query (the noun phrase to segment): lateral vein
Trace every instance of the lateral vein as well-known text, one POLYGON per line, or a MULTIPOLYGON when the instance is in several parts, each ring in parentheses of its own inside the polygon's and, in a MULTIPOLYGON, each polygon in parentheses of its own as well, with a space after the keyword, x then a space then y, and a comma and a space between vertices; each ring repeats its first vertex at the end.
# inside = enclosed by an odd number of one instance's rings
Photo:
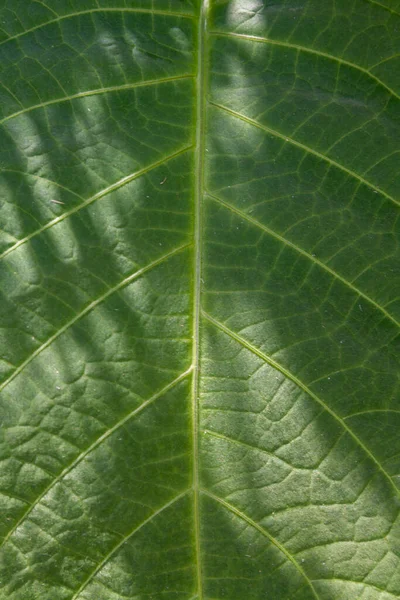
POLYGON ((291 553, 274 537, 263 527, 247 515, 225 500, 202 488, 202 493, 203 493, 221 505, 247 523, 268 539, 273 545, 279 549, 282 554, 289 560, 306 581, 312 592, 315 599, 320 600, 320 598, 316 591, 312 582, 304 570, 291 553))
POLYGON ((14 526, 8 533, 0 545, 0 547, 4 546, 7 541, 18 528, 26 519, 33 510, 55 485, 59 482, 81 462, 89 454, 94 450, 105 440, 143 410, 163 396, 180 382, 188 376, 192 369, 190 369, 182 374, 150 398, 146 400, 136 408, 121 419, 114 425, 106 431, 87 448, 82 452, 53 479, 49 484, 27 509, 14 526))
POLYGON ((83 202, 70 210, 51 220, 47 224, 31 233, 14 244, 6 250, 0 255, 0 260, 19 247, 38 235, 47 230, 96 201, 121 188, 136 179, 184 153, 190 150, 194 146, 187 146, 154 163, 143 168, 136 172, 126 176, 101 190, 83 202))
POLYGON ((234 32, 224 32, 214 31, 210 33, 218 37, 223 37, 234 38, 266 44, 273 45, 284 48, 288 48, 325 58, 357 70, 365 74, 374 80, 395 98, 400 99, 400 96, 391 88, 376 76, 369 70, 345 59, 308 47, 297 44, 251 35, 245 34, 241 34, 234 32))
POLYGON ((202 316, 220 330, 257 356, 276 370, 283 374, 287 379, 291 381, 317 403, 337 421, 348 434, 365 453, 376 466, 378 470, 388 482, 394 491, 396 495, 400 497, 400 491, 389 474, 368 448, 356 434, 352 430, 345 421, 305 384, 292 373, 282 365, 250 343, 244 338, 221 323, 213 317, 204 311, 202 311, 202 316))
POLYGON ((371 304, 387 318, 391 320, 396 326, 400 328, 400 324, 393 316, 388 313, 384 307, 379 304, 369 296, 363 292, 329 266, 278 233, 264 225, 260 222, 231 204, 209 192, 208 195, 211 199, 220 204, 243 219, 264 231, 269 235, 280 241, 287 246, 292 248, 329 273, 361 297, 371 304))
POLYGON ((210 105, 214 106, 219 109, 244 122, 270 134, 272 136, 279 138, 288 143, 301 149, 307 153, 313 155, 346 173, 371 189, 385 197, 396 205, 400 207, 400 202, 381 189, 376 186, 371 182, 345 166, 328 157, 328 156, 282 133, 267 126, 261 124, 257 121, 227 107, 210 101, 210 105))
POLYGON ((164 511, 188 494, 188 489, 174 498, 150 515, 147 519, 137 526, 126 535, 122 539, 118 544, 111 549, 111 550, 103 559, 89 575, 72 597, 71 600, 76 600, 80 594, 107 563, 120 548, 124 544, 135 534, 164 511))
POLYGON ((128 90, 143 87, 155 86, 160 84, 178 81, 192 78, 193 76, 189 74, 164 78, 156 80, 147 80, 128 84, 99 88, 97 88, 47 101, 21 109, 21 110, 7 116, 0 120, 0 126, 12 119, 35 110, 49 106, 77 99, 119 91, 128 90))
POLYGON ((0 46, 14 40, 52 24, 68 19, 85 15, 90 15, 96 13, 133 13, 166 16, 193 19, 193 15, 186 13, 172 12, 154 9, 136 8, 105 8, 95 8, 76 12, 58 16, 45 22, 31 28, 9 37, 6 39, 0 42, 0 46))
POLYGON ((127 277, 116 285, 109 289, 97 299, 93 301, 49 338, 40 346, 24 361, 18 366, 15 370, 0 386, 0 392, 20 374, 24 368, 55 341, 59 337, 66 331, 113 294, 129 284, 160 264, 191 245, 192 244, 185 244, 173 250, 127 277))

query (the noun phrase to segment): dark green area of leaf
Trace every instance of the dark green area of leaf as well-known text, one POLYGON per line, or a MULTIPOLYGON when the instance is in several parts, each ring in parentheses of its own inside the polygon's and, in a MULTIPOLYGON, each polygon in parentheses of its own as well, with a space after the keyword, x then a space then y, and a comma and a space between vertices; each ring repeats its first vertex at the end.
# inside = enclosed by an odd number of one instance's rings
POLYGON ((399 222, 400 186, 400 1, 388 0, 4 0, 0 1, 0 296, 0 600, 393 600, 400 597, 400 454, 399 345, 400 301, 399 222))

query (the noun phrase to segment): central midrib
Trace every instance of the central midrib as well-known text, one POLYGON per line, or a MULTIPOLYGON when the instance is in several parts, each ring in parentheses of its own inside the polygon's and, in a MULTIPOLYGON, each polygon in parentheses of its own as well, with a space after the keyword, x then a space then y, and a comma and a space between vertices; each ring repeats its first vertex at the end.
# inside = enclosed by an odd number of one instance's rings
POLYGON ((206 33, 207 22, 208 0, 202 0, 199 15, 197 46, 197 63, 196 94, 197 98, 196 123, 195 167, 194 224, 194 266, 193 319, 193 363, 192 410, 193 436, 193 487, 195 542, 197 578, 197 594, 198 600, 203 599, 201 564, 200 529, 199 486, 199 379, 200 357, 200 312, 202 249, 202 203, 204 188, 205 127, 206 94, 207 82, 207 58, 208 60, 206 33))

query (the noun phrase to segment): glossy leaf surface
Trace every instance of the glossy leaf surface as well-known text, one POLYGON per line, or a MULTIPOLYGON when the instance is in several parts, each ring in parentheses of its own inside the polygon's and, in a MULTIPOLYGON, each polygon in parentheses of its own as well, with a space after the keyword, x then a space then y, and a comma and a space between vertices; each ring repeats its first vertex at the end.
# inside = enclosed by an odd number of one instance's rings
POLYGON ((1 261, 0 598, 6 600, 390 600, 400 597, 399 209, 400 69, 400 2, 367 0, 3 0, 0 4, 0 143, 1 261))

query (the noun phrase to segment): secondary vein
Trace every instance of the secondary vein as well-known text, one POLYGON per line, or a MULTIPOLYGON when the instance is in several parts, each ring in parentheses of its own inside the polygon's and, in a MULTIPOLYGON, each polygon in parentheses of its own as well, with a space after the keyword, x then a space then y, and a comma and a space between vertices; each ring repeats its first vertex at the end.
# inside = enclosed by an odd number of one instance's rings
POLYGON ((113 547, 110 551, 95 568, 89 575, 72 597, 71 600, 76 600, 81 593, 110 560, 122 546, 138 532, 163 512, 176 503, 186 495, 189 492, 186 490, 158 509, 121 539, 121 541, 113 547))
MULTIPOLYGON (((167 162, 192 149, 192 146, 185 146, 172 154, 157 161, 135 172, 124 177, 101 190, 78 205, 51 220, 41 227, 24 237, 8 248, 0 255, 0 260, 33 238, 71 216, 91 204, 113 192, 119 189, 138 178, 163 165, 167 162)), ((54 182, 50 182, 55 185, 59 185, 54 182)))
POLYGON ((373 79, 379 85, 386 89, 386 91, 394 97, 400 100, 400 95, 393 89, 371 72, 372 67, 370 68, 365 68, 357 64, 338 56, 333 55, 311 47, 304 46, 297 44, 269 38, 232 32, 227 32, 213 31, 212 34, 219 37, 223 37, 234 38, 252 42, 272 45, 284 48, 289 48, 297 51, 315 55, 315 56, 324 58, 357 70, 363 73, 373 79))
POLYGON ((3 547, 16 530, 23 524, 34 509, 49 492, 61 481, 79 464, 93 451, 115 432, 139 414, 150 405, 163 396, 172 389, 179 383, 187 377, 191 370, 191 369, 183 373, 152 396, 119 420, 113 426, 108 429, 89 446, 73 459, 71 463, 64 468, 49 484, 28 507, 21 517, 9 531, 1 543, 0 547, 3 547))
POLYGON ((316 600, 321 600, 314 586, 312 581, 296 559, 285 547, 284 545, 268 532, 266 528, 260 525, 246 514, 222 498, 219 497, 207 490, 203 489, 202 492, 209 497, 226 508, 228 510, 244 521, 249 525, 255 529, 265 537, 285 556, 287 560, 291 562, 307 583, 311 590, 312 594, 316 600))
POLYGON ((214 201, 225 207, 225 208, 263 231, 299 253, 323 269, 348 288, 371 304, 398 327, 400 327, 400 322, 395 319, 386 309, 372 298, 358 288, 350 281, 345 278, 329 266, 296 244, 241 210, 212 193, 208 192, 208 196, 214 201))
POLYGON ((177 75, 179 76, 168 77, 152 80, 146 80, 120 85, 91 89, 85 91, 46 101, 30 106, 29 106, 7 116, 0 120, 0 126, 12 119, 32 111, 54 105, 83 98, 115 92, 134 89, 142 87, 147 87, 193 78, 190 74, 177 75))
POLYGON ((380 194, 398 206, 400 206, 400 201, 393 197, 382 189, 378 187, 371 182, 347 167, 331 158, 327 155, 320 152, 287 135, 262 124, 257 121, 227 107, 214 102, 210 102, 211 105, 252 126, 264 131, 272 136, 282 139, 283 141, 301 149, 308 154, 313 155, 344 172, 349 176, 357 180, 371 189, 375 192, 380 194))
POLYGON ((189 247, 191 244, 184 244, 172 250, 166 254, 160 257, 151 263, 139 269, 114 286, 109 288, 106 292, 93 301, 60 328, 20 364, 10 376, 0 384, 0 392, 20 374, 28 364, 32 362, 35 358, 51 345, 54 341, 89 313, 115 293, 122 289, 149 271, 176 254, 189 247))
POLYGON ((171 17, 193 19, 193 15, 189 13, 172 12, 163 10, 158 10, 154 9, 117 7, 113 8, 101 7, 103 8, 94 8, 58 16, 45 22, 11 36, 0 42, 0 46, 14 40, 47 26, 72 18, 84 15, 91 15, 97 13, 108 13, 112 12, 117 13, 130 13, 147 14, 153 17, 157 15, 171 17))
POLYGON ((303 382, 300 379, 281 364, 260 350, 244 338, 202 310, 203 317, 223 332, 278 371, 295 384, 298 388, 302 390, 337 421, 347 433, 364 452, 375 465, 377 469, 386 479, 393 491, 395 496, 400 497, 400 491, 397 487, 392 478, 377 458, 372 453, 364 443, 345 422, 344 418, 341 417, 333 410, 303 382))

